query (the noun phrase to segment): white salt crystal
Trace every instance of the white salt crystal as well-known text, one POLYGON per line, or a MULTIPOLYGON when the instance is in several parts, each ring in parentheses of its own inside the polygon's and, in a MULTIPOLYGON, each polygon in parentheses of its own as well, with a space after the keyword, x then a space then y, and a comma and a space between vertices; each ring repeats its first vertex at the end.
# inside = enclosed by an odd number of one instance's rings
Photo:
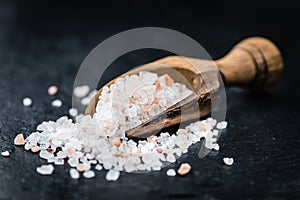
POLYGON ((166 173, 168 177, 169 176, 176 176, 176 171, 173 169, 168 169, 166 173))
POLYGON ((77 166, 79 162, 77 158, 71 157, 73 158, 69 158, 68 160, 68 164, 72 167, 76 167, 77 166))
POLYGON ((223 161, 226 165, 230 165, 229 166, 233 164, 234 160, 233 158, 225 157, 224 159, 223 157, 223 161))
POLYGON ((93 178, 95 175, 94 171, 90 170, 86 171, 83 173, 83 175, 86 179, 87 178, 93 178))
POLYGON ((44 175, 49 175, 53 173, 54 169, 53 165, 49 164, 50 165, 43 165, 39 167, 36 168, 36 170, 39 174, 44 175))
POLYGON ((87 85, 84 85, 80 86, 76 86, 78 87, 74 88, 73 93, 75 96, 81 98, 85 96, 89 93, 90 89, 91 88, 87 85))
POLYGON ((153 171, 160 171, 161 170, 161 166, 154 166, 152 167, 153 171))
POLYGON ((214 150, 219 151, 220 147, 219 148, 219 144, 215 143, 214 147, 213 148, 214 150))
POLYGON ((8 157, 10 155, 9 151, 3 151, 5 152, 1 152, 1 155, 5 157, 8 157))
POLYGON ((104 168, 99 164, 97 164, 95 167, 96 170, 100 171, 104 168))
POLYGON ((81 100, 81 104, 84 105, 88 105, 91 99, 90 97, 86 97, 82 99, 81 100))
POLYGON ((47 159, 47 162, 50 163, 54 163, 56 160, 56 158, 54 157, 47 159))
POLYGON ((48 94, 52 96, 55 96, 53 95, 57 94, 58 90, 58 87, 54 85, 53 85, 49 87, 48 90, 48 94))
POLYGON ((223 122, 218 122, 216 126, 216 128, 221 129, 225 129, 227 126, 227 122, 225 121, 221 121, 223 122))
POLYGON ((58 158, 57 160, 56 158, 54 164, 57 165, 64 165, 64 159, 62 159, 58 158))
POLYGON ((69 111, 69 115, 73 117, 77 116, 78 114, 78 110, 75 108, 70 108, 69 111))
POLYGON ((118 179, 120 175, 120 171, 117 171, 113 169, 111 169, 107 172, 106 176, 106 180, 109 181, 114 181, 118 180, 118 179))
POLYGON ((25 150, 29 150, 34 146, 32 144, 28 143, 26 143, 24 147, 25 150))
POLYGON ((95 156, 93 154, 89 153, 88 153, 85 155, 87 159, 91 160, 95 158, 95 156))
POLYGON ((32 105, 32 99, 28 97, 27 97, 23 99, 23 104, 26 108, 27 107, 32 105))
POLYGON ((42 148, 39 154, 40 157, 47 160, 54 157, 54 154, 49 153, 47 150, 43 149, 42 148))
POLYGON ((59 99, 54 99, 56 100, 52 101, 51 105, 54 107, 61 107, 62 105, 62 101, 59 99))
POLYGON ((89 163, 94 165, 97 164, 98 161, 96 160, 89 160, 89 163))
POLYGON ((218 134, 218 130, 213 130, 212 132, 213 136, 217 136, 218 134))
POLYGON ((80 174, 76 169, 72 168, 70 170, 70 175, 72 179, 78 179, 80 176, 80 174))
POLYGON ((168 154, 166 157, 166 161, 171 162, 169 163, 174 163, 176 160, 175 156, 171 153, 172 154, 168 154))

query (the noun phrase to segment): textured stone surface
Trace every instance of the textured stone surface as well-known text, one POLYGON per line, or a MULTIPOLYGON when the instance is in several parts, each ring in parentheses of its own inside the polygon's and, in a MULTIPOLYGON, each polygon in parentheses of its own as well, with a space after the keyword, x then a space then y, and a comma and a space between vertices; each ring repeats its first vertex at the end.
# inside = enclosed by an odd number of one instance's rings
MULTIPOLYGON (((208 3, 173 3, 169 2, 158 4, 152 2, 127 6, 126 2, 121 3, 120 10, 116 11, 116 1, 112 5, 90 6, 78 1, 73 1, 40 3, 36 0, 34 5, 27 1, 20 4, 13 4, 9 1, 1 1, 0 14, 0 151, 8 150, 11 154, 8 158, 0 157, 0 199, 63 199, 120 198, 129 197, 171 199, 177 198, 194 199, 224 198, 253 199, 261 198, 278 199, 286 197, 299 199, 299 134, 300 130, 298 121, 300 92, 297 88, 299 84, 299 60, 298 56, 299 34, 295 29, 298 7, 288 1, 281 3, 270 1, 263 2, 254 0, 248 2, 227 4, 218 8, 208 3), (35 155, 25 151, 23 147, 15 147, 12 142, 16 134, 23 133, 28 136, 43 119, 54 120, 67 113, 71 105, 71 91, 76 72, 83 59, 94 46, 108 37, 120 31, 141 26, 161 26, 175 29, 191 36, 203 45, 215 58, 220 57, 239 39, 253 35, 262 35, 273 39, 280 47, 283 52, 286 67, 280 82, 266 92, 255 93, 238 89, 227 89, 228 107, 227 117, 228 125, 227 130, 219 137, 220 151, 199 160, 197 156, 199 150, 196 145, 179 161, 191 163, 193 170, 185 177, 167 177, 165 171, 142 174, 122 174, 120 180, 108 183, 105 179, 106 170, 96 171, 96 177, 90 180, 80 179, 76 180, 70 179, 69 168, 57 165, 52 176, 45 177, 36 173, 35 168, 46 163, 35 155), (55 99, 47 94, 48 87, 54 84, 59 86, 57 97, 64 102, 60 109, 51 107, 51 101, 55 99), (26 96, 32 97, 34 104, 30 107, 23 107, 22 100, 26 96), (224 166, 222 157, 233 157, 235 161, 233 166, 224 166), (166 10, 172 4, 173 8, 166 10)), ((105 82, 133 66, 153 60, 167 54, 160 51, 146 50, 127 54, 114 63, 100 82, 105 82)), ((177 169, 180 163, 176 163, 169 168, 177 169)))

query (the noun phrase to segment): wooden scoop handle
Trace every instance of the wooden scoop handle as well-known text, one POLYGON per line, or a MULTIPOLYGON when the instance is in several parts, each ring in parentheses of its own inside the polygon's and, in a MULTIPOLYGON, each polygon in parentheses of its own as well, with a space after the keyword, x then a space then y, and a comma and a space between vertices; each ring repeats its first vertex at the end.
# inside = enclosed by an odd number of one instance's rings
POLYGON ((276 46, 269 40, 265 38, 259 37, 252 37, 242 41, 235 46, 227 55, 220 59, 215 62, 222 76, 223 80, 227 86, 240 86, 256 88, 270 85, 276 82, 280 76, 283 68, 283 61, 280 52, 276 46))

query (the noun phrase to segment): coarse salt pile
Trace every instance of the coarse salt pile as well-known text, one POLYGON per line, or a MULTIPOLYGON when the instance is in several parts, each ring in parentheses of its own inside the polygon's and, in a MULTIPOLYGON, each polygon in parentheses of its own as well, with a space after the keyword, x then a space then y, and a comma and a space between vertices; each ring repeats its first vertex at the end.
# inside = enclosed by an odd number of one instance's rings
MULTIPOLYGON (((80 115, 75 117, 75 122, 65 116, 55 121, 44 122, 37 127, 37 131, 28 136, 25 140, 25 149, 39 151, 39 156, 56 165, 64 164, 65 159, 71 168, 70 172, 70 176, 76 180, 81 175, 77 172, 82 172, 85 178, 92 178, 96 174, 91 170, 94 164, 96 170, 102 170, 102 168, 109 170, 106 176, 106 180, 113 181, 118 179, 122 170, 127 172, 160 170, 165 163, 174 163, 177 157, 188 151, 189 146, 205 138, 205 147, 209 149, 216 149, 218 132, 214 127, 221 129, 226 128, 227 123, 223 122, 217 123, 217 121, 211 118, 191 124, 184 129, 179 129, 176 134, 162 133, 158 136, 152 136, 147 139, 136 142, 126 137, 125 132, 174 104, 192 94, 192 91, 182 84, 174 82, 168 75, 158 76, 157 74, 148 72, 141 72, 137 75, 126 76, 120 79, 109 87, 104 87, 101 94, 96 108, 96 112, 93 117, 80 115)), ((46 168, 42 166, 36 170, 42 174, 49 174, 53 172, 52 168, 48 165, 46 168)))

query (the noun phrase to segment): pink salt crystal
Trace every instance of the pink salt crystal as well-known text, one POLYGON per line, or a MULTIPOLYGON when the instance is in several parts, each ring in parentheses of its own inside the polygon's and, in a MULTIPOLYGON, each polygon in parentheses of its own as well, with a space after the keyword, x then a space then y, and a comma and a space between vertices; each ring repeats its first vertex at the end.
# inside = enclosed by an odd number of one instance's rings
POLYGON ((182 176, 185 175, 190 172, 191 168, 191 166, 187 163, 182 163, 177 171, 178 174, 182 176))
POLYGON ((71 155, 75 153, 75 149, 73 148, 67 148, 65 151, 67 156, 69 157, 73 156, 71 155))
POLYGON ((159 153, 162 153, 162 149, 158 147, 157 149, 156 147, 156 151, 159 153))
POLYGON ((20 134, 19 134, 15 137, 14 142, 15 145, 24 145, 25 143, 24 137, 22 133, 20 134))
POLYGON ((158 137, 155 135, 153 135, 147 138, 148 143, 149 142, 152 142, 157 143, 158 141, 158 137))
POLYGON ((78 165, 77 163, 76 169, 80 172, 81 172, 85 171, 90 170, 91 167, 90 164, 83 163, 79 163, 78 165))
POLYGON ((121 144, 121 140, 118 138, 113 138, 112 140, 112 144, 117 147, 119 147, 121 144))
POLYGON ((54 85, 53 85, 49 87, 48 90, 48 94, 52 96, 55 96, 53 95, 57 94, 58 90, 58 87, 54 85))
POLYGON ((31 149, 32 152, 35 153, 39 151, 40 151, 41 148, 38 146, 33 146, 31 149))
POLYGON ((171 87, 173 85, 173 81, 171 77, 167 74, 165 75, 164 76, 166 84, 166 86, 171 87))
POLYGON ((159 81, 157 79, 154 83, 154 84, 156 87, 156 91, 161 90, 161 86, 159 81))

